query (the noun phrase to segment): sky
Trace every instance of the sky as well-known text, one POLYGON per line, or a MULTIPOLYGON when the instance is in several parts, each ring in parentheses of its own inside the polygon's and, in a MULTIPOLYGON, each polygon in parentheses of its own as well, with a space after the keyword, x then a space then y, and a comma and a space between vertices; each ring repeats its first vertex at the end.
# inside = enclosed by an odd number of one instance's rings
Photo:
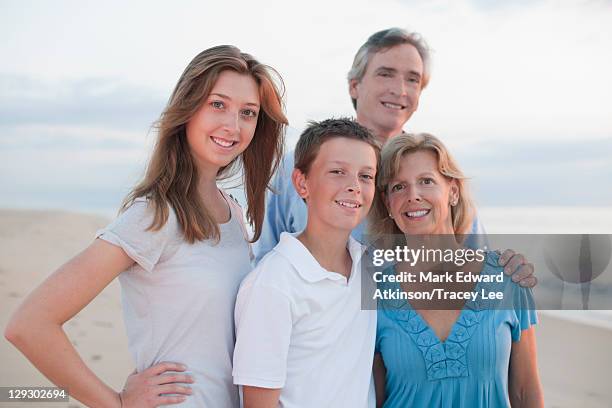
POLYGON ((0 164, 0 207, 49 208, 104 212, 115 211, 122 197, 141 176, 155 137, 150 125, 157 119, 184 67, 199 51, 218 44, 233 44, 275 68, 284 77, 287 110, 290 126, 287 143, 290 149, 307 121, 354 114, 347 91, 346 75, 356 50, 374 31, 395 26, 421 33, 433 50, 433 72, 431 82, 422 94, 419 108, 404 130, 431 133, 443 139, 468 175, 479 206, 612 206, 612 46, 612 1, 559 1, 413 0, 280 2, 138 1, 0 1, 0 164))

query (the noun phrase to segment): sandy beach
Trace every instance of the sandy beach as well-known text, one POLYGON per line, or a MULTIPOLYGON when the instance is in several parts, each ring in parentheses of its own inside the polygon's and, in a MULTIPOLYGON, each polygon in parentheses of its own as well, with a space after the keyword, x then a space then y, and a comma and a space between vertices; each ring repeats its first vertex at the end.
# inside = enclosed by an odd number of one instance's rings
MULTIPOLYGON (((94 238, 96 230, 106 225, 109 221, 103 217, 62 212, 0 210, 0 327, 4 328, 11 313, 36 285, 70 258, 85 248, 94 238)), ((122 319, 119 282, 115 280, 82 311, 64 326, 71 340, 84 360, 100 378, 115 389, 121 389, 126 378, 134 368, 127 347, 127 339, 122 319)), ((0 386, 51 386, 50 382, 41 374, 2 336, 0 343, 0 386)), ((38 404, 30 403, 0 403, 0 407, 50 407, 49 403, 38 404)), ((69 404, 55 403, 50 405, 56 407, 79 407, 83 405, 72 399, 69 404)))
MULTIPOLYGON (((0 210, 0 326, 3 330, 11 313, 33 288, 63 263, 83 249, 92 241, 95 231, 109 222, 103 217, 65 212, 47 211, 0 210)), ((540 323, 537 328, 539 368, 544 387, 546 407, 612 407, 612 389, 610 385, 609 372, 612 365, 612 330, 550 316, 540 313, 540 323)), ((115 281, 78 315, 64 326, 67 333, 84 360, 107 384, 116 389, 121 389, 127 375, 133 370, 122 320, 118 281, 115 281)), ((42 386, 51 384, 3 337, 0 341, 0 386, 42 386)), ((55 407, 78 407, 82 405, 72 399, 68 404, 51 404, 55 407)), ((0 407, 25 407, 23 403, 0 403, 0 407)), ((50 405, 27 403, 29 407, 50 405)))

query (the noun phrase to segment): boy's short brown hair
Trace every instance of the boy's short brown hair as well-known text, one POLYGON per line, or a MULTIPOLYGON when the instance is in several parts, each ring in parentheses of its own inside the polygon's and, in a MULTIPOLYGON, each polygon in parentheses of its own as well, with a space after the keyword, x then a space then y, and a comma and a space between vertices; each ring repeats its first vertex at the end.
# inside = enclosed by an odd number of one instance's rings
POLYGON ((296 146, 294 154, 294 167, 306 175, 310 169, 311 164, 315 160, 321 145, 327 140, 338 137, 342 137, 355 140, 362 141, 370 145, 374 149, 378 164, 380 160, 380 145, 371 132, 366 128, 350 118, 332 118, 318 122, 314 121, 310 121, 308 127, 302 132, 296 146))

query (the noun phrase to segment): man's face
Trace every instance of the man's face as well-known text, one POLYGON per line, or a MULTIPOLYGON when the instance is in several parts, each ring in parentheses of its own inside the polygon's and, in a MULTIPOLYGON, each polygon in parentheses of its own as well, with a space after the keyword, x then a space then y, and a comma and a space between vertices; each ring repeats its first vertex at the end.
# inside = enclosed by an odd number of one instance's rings
POLYGON ((378 138, 383 141, 401 132, 404 125, 417 108, 420 95, 423 73, 423 62, 416 48, 409 44, 402 44, 381 51, 371 56, 364 76, 360 81, 351 80, 349 84, 349 90, 351 97, 357 100, 357 119, 359 123, 373 130, 378 138))

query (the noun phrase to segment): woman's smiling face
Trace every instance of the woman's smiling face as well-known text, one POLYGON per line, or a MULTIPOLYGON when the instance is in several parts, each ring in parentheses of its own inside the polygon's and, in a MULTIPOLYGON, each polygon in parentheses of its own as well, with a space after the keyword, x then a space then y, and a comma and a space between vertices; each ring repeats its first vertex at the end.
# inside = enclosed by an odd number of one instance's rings
POLYGON ((457 184, 440 173, 438 166, 438 156, 431 150, 418 150, 407 154, 401 159, 399 171, 387 186, 386 201, 389 212, 399 229, 405 234, 455 234, 451 217, 451 204, 455 205, 459 197, 457 184))

